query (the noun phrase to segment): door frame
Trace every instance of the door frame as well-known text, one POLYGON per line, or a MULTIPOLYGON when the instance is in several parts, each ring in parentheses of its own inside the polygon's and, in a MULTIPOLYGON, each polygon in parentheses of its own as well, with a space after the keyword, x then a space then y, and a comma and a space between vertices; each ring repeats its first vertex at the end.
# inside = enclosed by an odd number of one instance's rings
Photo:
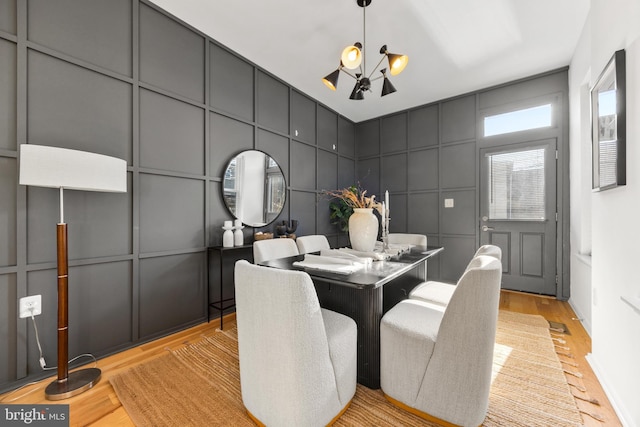
POLYGON ((476 246, 480 245, 480 149, 491 148, 526 141, 556 138, 556 211, 558 216, 556 234, 556 298, 560 300, 568 300, 570 296, 570 281, 569 198, 569 118, 568 81, 566 90, 549 93, 542 95, 525 97, 484 108, 480 108, 478 99, 476 127, 476 218, 477 222, 476 233, 476 246), (484 135, 484 117, 517 110, 539 105, 551 102, 553 111, 551 127, 516 132, 486 137, 484 135))
POLYGON ((487 234, 492 232, 481 230, 487 225, 491 231, 495 226, 497 235, 509 234, 507 249, 502 247, 503 277, 503 289, 509 289, 543 295, 555 295, 557 290, 557 266, 555 254, 557 237, 557 228, 556 213, 557 209, 556 182, 557 168, 555 154, 557 150, 557 138, 549 139, 518 142, 496 146, 487 146, 480 149, 479 182, 479 202, 480 214, 478 221, 480 240, 479 245, 490 243, 491 239, 487 234), (544 148, 545 208, 545 219, 507 219, 489 218, 488 193, 488 171, 487 156, 527 151, 544 148), (523 253, 524 248, 522 238, 526 235, 538 235, 543 232, 541 252, 541 276, 524 273, 522 264, 526 258, 523 253), (539 292, 534 291, 531 287, 540 287, 539 292), (553 258, 547 259, 546 255, 554 254, 553 258), (505 288, 505 282, 509 282, 509 286, 505 288), (515 258, 514 251, 518 254, 515 258))

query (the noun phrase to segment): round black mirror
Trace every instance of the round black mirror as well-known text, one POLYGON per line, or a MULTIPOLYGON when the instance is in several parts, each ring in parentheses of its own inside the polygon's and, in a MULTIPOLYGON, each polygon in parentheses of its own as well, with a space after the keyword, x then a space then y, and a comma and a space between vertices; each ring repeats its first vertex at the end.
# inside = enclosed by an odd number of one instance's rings
POLYGON ((236 219, 240 219, 242 223, 252 227, 262 227, 274 221, 283 210, 286 199, 286 185, 284 176, 280 167, 276 161, 266 153, 256 150, 248 150, 240 153, 230 160, 224 174, 222 189, 224 202, 231 213, 236 219))

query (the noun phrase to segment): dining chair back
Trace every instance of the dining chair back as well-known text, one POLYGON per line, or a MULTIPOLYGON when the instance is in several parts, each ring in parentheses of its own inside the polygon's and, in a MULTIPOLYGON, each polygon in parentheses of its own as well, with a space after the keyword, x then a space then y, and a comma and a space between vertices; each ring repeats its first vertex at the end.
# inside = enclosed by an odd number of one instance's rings
POLYGON ((330 424, 338 418, 350 403, 355 393, 357 372, 357 328, 354 320, 346 316, 320 307, 314 285, 309 275, 301 271, 276 269, 252 264, 242 259, 235 266, 236 314, 237 325, 241 391, 243 403, 250 416, 258 425, 279 426, 324 426, 330 424))
POLYGON ((475 251, 474 257, 482 255, 486 255, 495 257, 496 259, 501 260, 502 255, 502 251, 501 248, 495 245, 490 244, 486 244, 479 247, 476 252, 475 251))
POLYGON ((330 249, 330 245, 328 239, 323 235, 309 235, 297 237, 296 242, 300 254, 303 254, 313 252, 317 252, 322 250, 326 250, 330 249))
POLYGON ((389 244, 408 244, 427 247, 427 236, 422 234, 400 233, 389 233, 389 244))
POLYGON ((253 243, 253 251, 254 263, 258 264, 260 262, 297 255, 299 254, 298 248, 295 241, 290 238, 278 238, 274 239, 258 240, 253 243))
POLYGON ((449 304, 445 307, 413 299, 403 300, 386 313, 381 322, 381 388, 390 401, 425 418, 462 426, 477 426, 482 424, 487 413, 498 312, 502 266, 500 261, 491 256, 480 256, 473 259, 472 263, 459 280, 449 304))
MULTIPOLYGON (((437 304, 445 306, 449 303, 455 290, 457 284, 439 281, 427 281, 419 284, 412 289, 409 293, 409 298, 437 304)), ((497 246, 489 244, 480 247, 475 253, 473 257, 466 267, 465 271, 474 266, 474 260, 480 256, 489 256, 501 261, 501 249, 497 246)))

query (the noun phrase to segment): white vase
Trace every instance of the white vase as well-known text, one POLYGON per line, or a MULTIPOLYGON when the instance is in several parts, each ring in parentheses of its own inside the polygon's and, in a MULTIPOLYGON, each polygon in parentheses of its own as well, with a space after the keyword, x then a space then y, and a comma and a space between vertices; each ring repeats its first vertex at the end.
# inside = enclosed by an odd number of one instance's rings
POLYGON ((373 213, 373 208, 354 208, 354 212, 349 219, 349 235, 351 246, 354 250, 368 252, 374 250, 378 232, 378 219, 373 213))
POLYGON ((230 229, 226 229, 223 234, 223 247, 233 247, 234 245, 234 238, 233 231, 230 229))
POLYGON ((243 227, 237 227, 234 232, 234 246, 242 246, 244 243, 244 237, 242 229, 243 227))

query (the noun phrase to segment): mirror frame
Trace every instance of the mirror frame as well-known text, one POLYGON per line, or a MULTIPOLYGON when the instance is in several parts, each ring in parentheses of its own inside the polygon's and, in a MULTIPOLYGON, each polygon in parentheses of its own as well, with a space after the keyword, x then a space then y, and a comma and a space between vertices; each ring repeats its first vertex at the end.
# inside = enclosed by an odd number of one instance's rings
POLYGON ((626 77, 625 50, 618 50, 614 54, 600 75, 591 91, 592 127, 592 191, 602 191, 626 185, 626 77), (599 103, 599 95, 604 92, 608 92, 615 91, 615 116, 607 124, 605 119, 614 116, 611 114, 601 117, 601 111, 599 103), (601 171, 606 168, 615 167, 614 176, 604 177, 601 171), (609 148, 613 155, 601 155, 604 151, 604 143, 609 143, 609 148), (609 140, 604 134, 611 133, 609 140), (609 177, 607 181, 602 180, 609 177))
MULTIPOLYGON (((232 156, 227 163, 222 175, 221 190, 221 195, 226 208, 233 217, 242 221, 243 225, 256 228, 264 227, 269 225, 276 221, 284 209, 287 199, 287 185, 286 178, 282 169, 278 162, 270 155, 264 151, 253 149, 241 151, 232 156), (225 184, 227 174, 233 161, 243 154, 248 152, 255 152, 263 154, 265 156, 265 160, 271 159, 275 164, 279 173, 282 178, 283 192, 283 200, 280 209, 273 217, 270 221, 262 223, 251 223, 245 222, 246 218, 241 218, 234 212, 230 206, 226 195, 225 184)), ((265 168, 265 176, 264 189, 265 199, 263 205, 263 215, 266 213, 268 200, 267 191, 267 182, 268 168, 265 168)))

